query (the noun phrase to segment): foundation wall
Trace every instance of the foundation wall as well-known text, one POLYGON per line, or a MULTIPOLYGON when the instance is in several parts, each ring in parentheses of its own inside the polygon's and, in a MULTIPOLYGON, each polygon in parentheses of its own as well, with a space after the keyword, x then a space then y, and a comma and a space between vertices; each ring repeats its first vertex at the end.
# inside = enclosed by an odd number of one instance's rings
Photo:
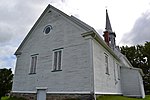
MULTIPOLYGON (((93 94, 48 94, 47 92, 46 96, 46 100, 94 100, 93 94)), ((36 93, 12 93, 12 96, 21 97, 22 97, 28 100, 37 100, 37 96, 36 93)))

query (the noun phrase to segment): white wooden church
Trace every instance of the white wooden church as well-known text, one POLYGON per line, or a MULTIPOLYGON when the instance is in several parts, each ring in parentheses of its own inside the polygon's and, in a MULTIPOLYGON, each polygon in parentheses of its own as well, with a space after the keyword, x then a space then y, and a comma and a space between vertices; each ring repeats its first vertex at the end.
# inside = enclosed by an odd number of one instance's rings
POLYGON ((69 16, 51 5, 48 5, 47 7, 25 38, 15 53, 17 59, 14 78, 13 82, 12 95, 24 97, 30 100, 64 100, 68 98, 76 98, 80 100, 96 100, 96 96, 103 95, 121 95, 126 96, 139 97, 144 98, 145 96, 142 77, 143 74, 141 70, 132 66, 128 60, 124 55, 120 53, 118 46, 116 46, 115 41, 116 34, 112 30, 107 10, 106 11, 106 27, 104 33, 104 41, 102 38, 93 28, 80 20, 73 16, 69 16))

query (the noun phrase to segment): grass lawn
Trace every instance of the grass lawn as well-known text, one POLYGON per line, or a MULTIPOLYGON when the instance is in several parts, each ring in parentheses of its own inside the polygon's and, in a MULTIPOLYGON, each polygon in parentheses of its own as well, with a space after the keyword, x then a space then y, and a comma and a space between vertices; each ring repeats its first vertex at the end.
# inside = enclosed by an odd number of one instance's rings
MULTIPOLYGON (((100 96, 96 99, 99 100, 150 100, 150 95, 147 95, 146 98, 142 99, 138 98, 132 98, 121 96, 100 96)), ((21 98, 10 97, 2 97, 2 99, 0 100, 25 100, 21 98)), ((70 100, 72 100, 71 98, 70 100)), ((68 100, 69 100, 69 99, 68 98, 68 100)), ((73 98, 73 100, 74 100, 74 99, 73 98)))
POLYGON ((121 96, 100 96, 96 99, 101 100, 150 100, 150 95, 147 95, 144 99, 136 98, 132 98, 121 96))
POLYGON ((6 96, 7 97, 2 97, 1 100, 8 100, 10 98, 6 96))
POLYGON ((11 97, 5 96, 7 97, 2 97, 1 100, 24 100, 26 99, 22 98, 11 97))

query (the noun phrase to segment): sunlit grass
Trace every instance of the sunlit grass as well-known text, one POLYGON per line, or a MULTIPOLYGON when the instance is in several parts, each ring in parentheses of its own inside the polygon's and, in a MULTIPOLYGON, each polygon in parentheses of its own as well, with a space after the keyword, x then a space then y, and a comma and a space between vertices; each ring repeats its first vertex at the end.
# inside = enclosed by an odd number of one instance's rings
POLYGON ((122 96, 101 96, 97 97, 97 100, 150 100, 150 95, 147 95, 144 99, 140 98, 134 98, 122 96))

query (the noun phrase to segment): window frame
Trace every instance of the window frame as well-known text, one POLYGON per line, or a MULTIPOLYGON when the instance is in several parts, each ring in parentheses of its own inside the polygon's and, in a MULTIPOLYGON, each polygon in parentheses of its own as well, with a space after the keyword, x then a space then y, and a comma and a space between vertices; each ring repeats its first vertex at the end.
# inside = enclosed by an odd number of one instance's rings
POLYGON ((105 74, 110 75, 109 70, 109 57, 107 53, 104 53, 104 58, 105 70, 106 70, 105 74))
POLYGON ((117 64, 115 60, 113 61, 114 65, 113 63, 114 69, 114 75, 115 85, 117 82, 117 69, 116 71, 117 64))
POLYGON ((120 66, 117 62, 117 75, 118 73, 117 77, 118 75, 118 80, 120 80, 120 66))
POLYGON ((29 74, 36 74, 37 65, 38 59, 38 54, 33 54, 35 55, 31 55, 30 58, 30 63, 29 74))
POLYGON ((63 53, 63 48, 57 48, 59 49, 54 49, 53 52, 52 67, 52 72, 62 71, 62 67, 63 53))

